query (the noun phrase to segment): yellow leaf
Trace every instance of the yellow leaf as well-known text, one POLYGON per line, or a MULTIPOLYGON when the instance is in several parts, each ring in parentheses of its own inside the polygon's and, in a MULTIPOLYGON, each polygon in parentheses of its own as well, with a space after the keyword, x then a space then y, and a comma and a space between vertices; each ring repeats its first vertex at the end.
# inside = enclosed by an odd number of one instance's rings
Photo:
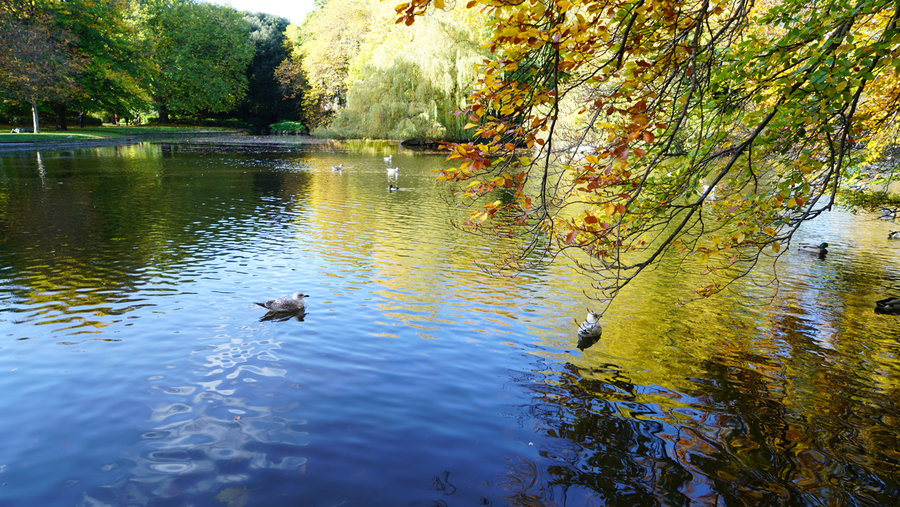
POLYGON ((442 11, 445 7, 445 3, 444 0, 434 0, 434 4, 437 9, 442 9, 442 11))
POLYGON ((764 227, 763 231, 768 235, 770 236, 774 236, 776 233, 775 229, 771 227, 764 227))

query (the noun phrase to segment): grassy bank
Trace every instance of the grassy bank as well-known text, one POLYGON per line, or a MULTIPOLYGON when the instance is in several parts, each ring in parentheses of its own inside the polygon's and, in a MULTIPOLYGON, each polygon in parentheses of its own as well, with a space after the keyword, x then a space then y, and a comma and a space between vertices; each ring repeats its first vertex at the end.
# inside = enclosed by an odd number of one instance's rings
POLYGON ((69 142, 79 140, 97 140, 127 137, 155 136, 169 134, 191 134, 205 132, 232 132, 232 129, 209 127, 171 126, 120 126, 110 125, 99 127, 73 128, 63 131, 48 130, 37 134, 31 133, 10 133, 13 127, 9 126, 0 126, 0 143, 20 143, 69 142))

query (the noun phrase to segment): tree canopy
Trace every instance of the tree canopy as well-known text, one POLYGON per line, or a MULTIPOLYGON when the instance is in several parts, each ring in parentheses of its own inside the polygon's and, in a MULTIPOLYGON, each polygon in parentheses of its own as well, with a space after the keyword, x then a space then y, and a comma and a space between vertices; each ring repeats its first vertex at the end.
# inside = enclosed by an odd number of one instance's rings
POLYGON ((170 110, 183 115, 201 112, 220 112, 232 109, 243 98, 247 88, 246 70, 254 54, 255 47, 249 36, 251 27, 239 12, 231 8, 186 0, 142 0, 140 29, 153 67, 149 83, 152 98, 159 108, 161 121, 170 110))
POLYGON ((33 110, 33 126, 35 133, 40 131, 37 110, 38 102, 61 100, 75 92, 79 88, 73 76, 81 70, 80 61, 69 50, 68 44, 72 34, 55 29, 48 18, 38 15, 13 17, 9 11, 0 13, 0 89, 5 96, 14 100, 30 104, 33 110))
POLYGON ((140 87, 146 68, 133 43, 134 33, 128 21, 129 3, 125 0, 109 0, 98 2, 85 0, 55 1, 44 0, 29 2, 4 2, 0 14, 7 29, 2 50, 11 57, 0 62, 0 68, 5 69, 13 81, 5 87, 7 95, 18 101, 32 102, 20 96, 33 85, 39 88, 38 95, 44 97, 38 102, 51 104, 58 114, 57 128, 65 128, 65 111, 68 106, 79 110, 124 107, 142 107, 146 102, 146 95, 140 87), (26 69, 19 64, 33 58, 37 62, 26 69))
MULTIPOLYGON (((259 95, 276 96, 272 71, 286 54, 282 44, 287 20, 266 16, 247 16, 229 7, 218 6, 194 0, 0 0, 0 12, 4 42, 0 51, 0 72, 4 77, 2 110, 17 109, 19 103, 38 104, 45 112, 51 105, 57 116, 57 128, 65 128, 66 110, 106 113, 148 112, 151 104, 155 102, 164 118, 169 110, 182 116, 233 111, 244 98, 250 80, 254 88, 254 99, 242 103, 247 106, 233 114, 260 114, 259 95), (254 68, 247 68, 255 54, 254 68), (37 97, 36 102, 24 95, 37 97)), ((274 118, 278 116, 270 111, 264 114, 274 118)))
MULTIPOLYGON (((833 207, 839 187, 847 182, 855 163, 868 154, 874 156, 896 137, 900 32, 896 31, 900 3, 885 0, 753 1, 558 0, 554 1, 471 0, 467 7, 480 9, 491 22, 490 57, 480 69, 480 78, 465 110, 477 141, 452 145, 450 157, 460 164, 442 173, 475 208, 468 224, 481 231, 524 239, 516 251, 503 258, 506 266, 520 267, 536 259, 542 261, 570 254, 595 278, 593 296, 607 303, 641 272, 657 267, 664 254, 690 257, 707 279, 695 292, 701 297, 717 293, 764 258, 781 254, 800 225, 833 207), (518 147, 534 148, 525 154, 518 147)), ((408 25, 431 8, 444 9, 444 1, 414 0, 397 6, 398 20, 408 25)))

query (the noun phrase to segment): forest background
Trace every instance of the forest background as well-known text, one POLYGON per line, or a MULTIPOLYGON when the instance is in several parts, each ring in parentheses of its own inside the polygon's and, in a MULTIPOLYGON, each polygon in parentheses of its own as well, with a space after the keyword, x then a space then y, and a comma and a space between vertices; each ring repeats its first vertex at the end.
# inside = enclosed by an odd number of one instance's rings
POLYGON ((475 64, 485 56, 486 26, 476 21, 477 12, 462 8, 442 13, 413 28, 397 24, 393 2, 340 0, 316 1, 316 10, 299 26, 275 15, 237 11, 230 7, 189 0, 0 0, 0 123, 31 129, 35 110, 42 123, 61 131, 79 123, 79 113, 94 126, 117 115, 123 120, 138 116, 145 122, 178 123, 246 128, 256 133, 268 133, 273 124, 278 131, 310 132, 329 137, 405 139, 419 137, 462 139, 465 121, 453 113, 463 106, 475 80, 475 64))

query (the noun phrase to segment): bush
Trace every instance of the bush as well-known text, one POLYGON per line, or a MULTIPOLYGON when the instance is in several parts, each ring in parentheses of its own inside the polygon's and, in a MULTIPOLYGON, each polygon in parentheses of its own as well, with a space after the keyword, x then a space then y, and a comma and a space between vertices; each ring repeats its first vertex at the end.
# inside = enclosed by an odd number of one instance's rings
POLYGON ((309 132, 308 128, 299 122, 291 121, 281 121, 269 125, 268 128, 271 133, 277 135, 307 135, 309 132))

